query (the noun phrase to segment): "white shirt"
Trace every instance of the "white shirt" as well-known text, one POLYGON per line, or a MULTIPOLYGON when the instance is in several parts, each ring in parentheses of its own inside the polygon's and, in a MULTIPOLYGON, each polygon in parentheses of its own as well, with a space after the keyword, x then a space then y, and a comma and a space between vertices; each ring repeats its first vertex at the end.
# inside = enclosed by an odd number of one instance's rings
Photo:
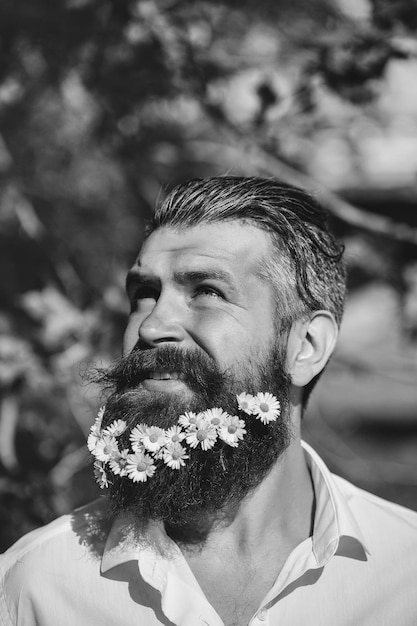
MULTIPOLYGON (((106 497, 101 499, 25 536, 0 557, 0 625, 5 626, 177 626, 223 626, 223 622, 205 597, 180 550, 166 535, 160 525, 152 524, 134 541, 119 518, 113 524, 108 521, 106 497)), ((331 474, 318 456, 307 444, 303 444, 312 476, 316 498, 316 508, 313 535, 295 548, 250 622, 252 626, 417 626, 417 513, 378 498, 331 474)))

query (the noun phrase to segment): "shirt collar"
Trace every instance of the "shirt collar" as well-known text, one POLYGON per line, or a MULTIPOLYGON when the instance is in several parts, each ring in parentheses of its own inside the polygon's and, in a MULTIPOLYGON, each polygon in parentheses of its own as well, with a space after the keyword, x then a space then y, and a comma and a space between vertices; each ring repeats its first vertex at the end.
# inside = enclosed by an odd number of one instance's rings
MULTIPOLYGON (((341 540, 345 537, 352 538, 363 552, 370 554, 365 541, 346 499, 334 477, 316 452, 303 440, 301 443, 305 453, 305 458, 311 474, 315 495, 315 506, 314 523, 312 539, 313 552, 317 562, 318 567, 325 565, 336 552, 341 550, 341 540)), ((344 550, 350 545, 350 552, 354 555, 353 544, 344 542, 344 550)))
POLYGON ((159 554, 164 557, 175 558, 181 555, 180 548, 165 534, 162 524, 155 522, 150 522, 141 529, 135 529, 135 524, 132 518, 128 516, 117 516, 114 521, 110 531, 104 548, 101 566, 102 574, 116 566, 131 560, 139 560, 141 555, 145 553, 159 554))
MULTIPOLYGON (((350 509, 345 495, 341 491, 333 476, 317 453, 303 440, 301 443, 305 453, 305 458, 311 474, 315 495, 315 510, 312 543, 313 552, 318 567, 325 565, 340 548, 342 537, 353 538, 362 550, 369 553, 362 534, 350 509)), ((116 566, 131 560, 139 560, 141 554, 149 551, 171 559, 181 557, 181 552, 177 545, 165 533, 162 524, 155 522, 150 522, 139 534, 131 530, 134 526, 132 519, 124 516, 119 516, 115 520, 108 536, 102 557, 101 570, 104 573, 116 566)))

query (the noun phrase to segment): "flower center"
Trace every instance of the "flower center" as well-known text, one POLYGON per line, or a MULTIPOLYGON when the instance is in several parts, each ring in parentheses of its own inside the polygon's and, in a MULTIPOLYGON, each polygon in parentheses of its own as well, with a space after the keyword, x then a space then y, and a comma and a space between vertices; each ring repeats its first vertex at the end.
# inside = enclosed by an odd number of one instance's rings
POLYGON ((156 434, 151 434, 149 438, 150 442, 152 443, 156 443, 158 440, 158 435, 156 434))
POLYGON ((178 442, 179 442, 179 436, 176 434, 175 434, 171 437, 171 441, 175 443, 178 442))
POLYGON ((173 451, 172 454, 172 459, 174 460, 178 460, 180 458, 181 454, 179 451, 173 451))
POLYGON ((104 446, 103 451, 105 455, 110 454, 112 450, 112 446, 108 444, 104 446))
POLYGON ((269 405, 265 403, 260 403, 259 407, 262 412, 268 412, 269 410, 269 405))
POLYGON ((146 463, 142 461, 141 461, 137 463, 137 470, 138 472, 142 472, 146 470, 146 463))
POLYGON ((220 418, 218 417, 214 417, 213 419, 212 417, 211 423, 216 426, 220 424, 220 418))
POLYGON ((229 425, 228 428, 228 432, 232 434, 233 434, 237 431, 237 427, 234 425, 229 425))
POLYGON ((207 439, 207 432, 204 430, 199 430, 198 432, 197 430, 197 435, 196 435, 198 440, 201 441, 203 441, 206 437, 207 439))

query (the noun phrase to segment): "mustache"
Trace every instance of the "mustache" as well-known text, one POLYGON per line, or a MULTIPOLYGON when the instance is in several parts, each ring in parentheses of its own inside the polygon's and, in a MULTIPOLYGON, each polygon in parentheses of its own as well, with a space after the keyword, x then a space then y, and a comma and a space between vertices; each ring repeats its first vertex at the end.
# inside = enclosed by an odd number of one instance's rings
POLYGON ((215 360, 205 353, 193 350, 166 345, 158 348, 152 348, 146 349, 134 348, 132 352, 114 362, 109 368, 96 368, 93 380, 102 385, 104 389, 119 393, 134 389, 143 381, 156 371, 176 372, 192 391, 203 391, 210 392, 211 388, 215 388, 228 377, 227 373, 219 370, 215 360))

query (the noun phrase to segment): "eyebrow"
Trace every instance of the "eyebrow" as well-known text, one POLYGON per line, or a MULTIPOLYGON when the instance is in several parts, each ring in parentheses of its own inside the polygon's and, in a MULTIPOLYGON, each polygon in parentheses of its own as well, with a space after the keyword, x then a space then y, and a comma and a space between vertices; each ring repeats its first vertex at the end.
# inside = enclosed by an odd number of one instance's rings
POLYGON ((204 281, 205 280, 216 280, 225 283, 230 287, 234 287, 234 282, 231 275, 226 271, 218 269, 206 269, 202 270, 193 270, 174 273, 174 279, 177 283, 182 284, 204 281))
POLYGON ((154 285, 159 283, 159 280, 155 277, 145 274, 137 267, 133 267, 128 271, 125 282, 125 289, 128 294, 131 288, 135 285, 154 285))
MULTIPOLYGON (((198 282, 206 280, 215 280, 225 283, 230 289, 235 288, 235 284, 230 273, 219 269, 203 269, 199 270, 194 270, 174 272, 174 281, 181 285, 198 282)), ((160 279, 156 276, 144 273, 140 268, 136 266, 129 270, 126 279, 126 292, 135 284, 148 285, 153 285, 160 284, 160 279)))

